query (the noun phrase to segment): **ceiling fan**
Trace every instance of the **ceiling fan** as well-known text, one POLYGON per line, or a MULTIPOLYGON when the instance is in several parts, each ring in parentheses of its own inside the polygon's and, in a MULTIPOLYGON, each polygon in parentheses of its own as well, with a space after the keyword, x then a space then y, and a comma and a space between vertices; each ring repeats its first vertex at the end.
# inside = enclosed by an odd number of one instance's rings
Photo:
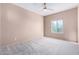
POLYGON ((54 9, 48 8, 46 3, 43 3, 43 9, 41 10, 46 11, 52 11, 54 9))

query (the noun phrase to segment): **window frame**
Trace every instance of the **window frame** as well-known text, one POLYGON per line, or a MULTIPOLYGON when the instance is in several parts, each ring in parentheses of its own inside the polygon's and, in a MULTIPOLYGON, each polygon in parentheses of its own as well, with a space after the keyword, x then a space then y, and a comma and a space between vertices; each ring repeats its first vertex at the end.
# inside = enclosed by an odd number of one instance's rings
POLYGON ((51 22, 51 33, 63 34, 64 32, 64 22, 63 19, 59 19, 57 20, 52 20, 51 22), (57 21, 61 20, 63 21, 63 26, 62 30, 63 30, 62 32, 58 32, 52 31, 53 30, 52 28, 52 24, 54 21, 58 22, 57 21))

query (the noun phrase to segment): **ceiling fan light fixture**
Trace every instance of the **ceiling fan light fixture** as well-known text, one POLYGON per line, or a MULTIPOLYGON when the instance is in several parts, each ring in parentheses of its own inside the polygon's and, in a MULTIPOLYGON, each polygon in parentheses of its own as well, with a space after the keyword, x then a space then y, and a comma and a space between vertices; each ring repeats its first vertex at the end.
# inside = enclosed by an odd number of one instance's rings
POLYGON ((43 11, 48 11, 47 8, 46 3, 44 3, 44 6, 43 11))
POLYGON ((43 9, 43 11, 47 11, 47 9, 43 9))
POLYGON ((49 12, 53 10, 49 8, 48 8, 46 3, 44 3, 43 6, 43 11, 45 12, 49 12))

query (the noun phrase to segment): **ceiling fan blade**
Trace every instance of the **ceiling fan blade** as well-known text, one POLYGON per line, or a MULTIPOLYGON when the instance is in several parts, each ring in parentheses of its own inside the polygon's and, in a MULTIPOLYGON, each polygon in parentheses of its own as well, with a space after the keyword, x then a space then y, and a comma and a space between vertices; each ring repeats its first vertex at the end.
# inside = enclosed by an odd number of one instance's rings
POLYGON ((47 8, 47 10, 49 10, 53 11, 55 9, 47 8))

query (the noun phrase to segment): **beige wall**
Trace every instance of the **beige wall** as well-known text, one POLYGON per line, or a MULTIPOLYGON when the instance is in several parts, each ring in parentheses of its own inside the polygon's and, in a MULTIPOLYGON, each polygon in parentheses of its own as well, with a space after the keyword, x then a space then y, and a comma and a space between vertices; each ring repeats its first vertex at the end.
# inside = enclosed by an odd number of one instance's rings
POLYGON ((2 43, 4 45, 13 43, 18 42, 23 42, 28 41, 30 40, 39 38, 43 36, 43 22, 44 24, 44 29, 45 27, 44 32, 44 36, 50 37, 57 38, 65 40, 73 41, 77 41, 77 16, 78 16, 77 12, 77 8, 72 9, 65 11, 55 14, 44 17, 44 23, 43 20, 43 16, 41 16, 37 14, 24 9, 20 7, 16 6, 12 4, 0 4, 0 44, 2 43), (56 19, 63 19, 64 23, 64 33, 62 34, 51 33, 50 30, 51 32, 50 28, 51 30, 50 26, 50 22, 53 20, 54 20, 56 19))
POLYGON ((79 5, 78 7, 78 11, 77 9, 78 14, 76 15, 78 15, 77 19, 78 18, 77 24, 78 26, 77 25, 78 29, 78 33, 77 31, 78 36, 77 34, 78 42, 79 44, 79 5))
POLYGON ((3 45, 9 44, 17 42, 21 42, 28 41, 32 39, 36 39, 42 37, 43 35, 43 17, 37 14, 26 10, 17 6, 10 4, 2 4, 3 6, 3 15, 2 13, 3 18, 1 19, 2 21, 1 20, 2 24, 1 27, 2 25, 2 32, 1 36, 2 34, 2 39, 1 40, 3 45))
POLYGON ((44 33, 45 31, 44 36, 50 37, 57 38, 59 38, 64 40, 73 41, 77 41, 77 8, 75 8, 65 11, 55 14, 47 16, 44 17, 44 27, 45 25, 44 33), (50 24, 52 20, 56 20, 54 19, 63 19, 64 23, 64 33, 62 34, 55 33, 51 33, 51 24, 50 24))
POLYGON ((0 46, 1 44, 1 3, 0 5, 0 46))

